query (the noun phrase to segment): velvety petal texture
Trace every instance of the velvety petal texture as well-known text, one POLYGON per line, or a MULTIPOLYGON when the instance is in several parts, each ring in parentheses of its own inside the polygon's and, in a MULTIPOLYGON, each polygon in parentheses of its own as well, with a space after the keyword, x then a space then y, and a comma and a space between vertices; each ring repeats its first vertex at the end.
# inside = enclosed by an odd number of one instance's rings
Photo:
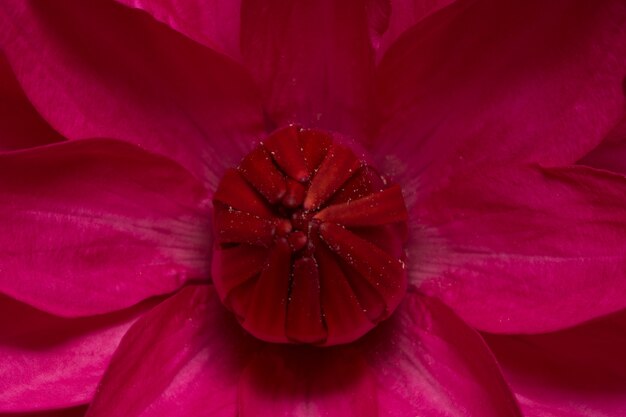
POLYGON ((571 329, 549 334, 526 336, 500 336, 486 335, 487 340, 502 367, 506 378, 517 396, 526 416, 531 417, 578 417, 619 416, 626 415, 626 363, 623 358, 626 347, 626 312, 622 312, 571 329))
POLYGON ((188 279, 208 279, 211 245, 209 204, 206 191, 192 175, 170 160, 147 153, 129 144, 108 140, 86 140, 68 142, 30 150, 0 155, 0 227, 3 231, 0 237, 0 291, 43 310, 64 316, 87 315, 121 309, 152 296, 177 290, 188 279))
POLYGON ((125 332, 141 313, 150 306, 143 304, 131 309, 107 315, 71 319, 56 317, 40 311, 4 296, 0 296, 0 367, 0 417, 7 411, 30 411, 72 406, 90 401, 115 349, 125 332))
POLYGON ((352 135, 357 138, 363 138, 369 131, 371 93, 374 57, 369 35, 368 0, 349 0, 343 1, 323 0, 311 2, 274 0, 244 0, 242 4, 242 25, 241 44, 244 62, 253 74, 263 92, 268 114, 272 122, 280 126, 294 122, 310 127, 319 127, 352 135))
MULTIPOLYGON (((188 417, 523 417, 608 417, 626 415, 626 122, 626 2, 622 0, 209 0, 0 0, 0 417, 188 417), (289 124, 328 130, 341 144, 351 142, 397 185, 371 198, 343 201, 363 184, 341 189, 336 171, 350 177, 361 166, 354 157, 343 158, 337 147, 300 145, 272 143, 266 133, 289 124), (320 342, 331 327, 328 298, 358 319, 357 331, 369 330, 387 302, 333 261, 334 252, 365 277, 409 277, 409 287, 390 286, 395 314, 352 344, 327 347, 264 343, 249 334, 258 323, 268 340, 320 342), (222 297, 237 313, 248 307, 243 327, 222 305, 211 283, 212 218, 223 220, 223 248, 212 269, 232 277, 263 270, 252 300, 249 285, 237 287, 240 297, 222 297), (278 242, 264 269, 265 252, 241 251, 232 242, 269 243, 301 221, 319 228, 323 250, 288 268, 308 242, 302 228, 278 242), (380 247, 401 256, 405 228, 370 231, 363 227, 406 218, 408 202, 410 227, 406 261, 385 264, 380 247), (264 214, 295 215, 280 224, 210 209, 231 200, 264 214), (261 152, 229 171, 264 137, 261 152), (258 196, 284 205, 272 214, 258 196), (346 278, 333 292, 331 275, 346 278), (311 163, 328 155, 318 171, 311 163), (307 195, 302 184, 314 173, 307 195), (284 182, 278 167, 294 178, 284 182), (283 296, 268 304, 280 286, 283 296), (358 229, 349 233, 333 221, 358 229), (287 312, 291 320, 271 321, 287 312), (321 209, 311 221, 309 209, 321 209)), ((338 315, 338 330, 352 319, 338 315)))
POLYGON ((0 52, 0 151, 8 151, 62 141, 64 138, 47 124, 27 99, 16 79, 14 73, 4 55, 0 52))
POLYGON ((388 26, 385 31, 377 46, 377 55, 380 59, 388 49, 403 33, 417 24, 427 17, 457 0, 390 0, 389 15, 388 26))
POLYGON ((126 140, 165 155, 179 162, 197 176, 214 185, 225 168, 236 164, 263 131, 262 107, 251 79, 241 67, 223 56, 190 40, 156 21, 145 13, 105 0, 62 0, 53 2, 9 0, 0 3, 0 43, 27 95, 53 127, 70 139, 104 137, 126 140))
POLYGON ((421 290, 439 297, 474 327, 494 332, 546 332, 570 326, 626 307, 626 177, 581 166, 559 168, 530 167, 516 170, 510 167, 476 172, 452 179, 443 191, 432 194, 428 202, 414 210, 415 221, 425 227, 415 231, 409 275, 421 290))
POLYGON ((558 0, 547 2, 540 0, 518 1, 460 0, 418 25, 391 48, 378 69, 376 100, 381 126, 374 153, 386 170, 404 179, 416 193, 414 199, 420 198, 454 174, 478 166, 487 168, 494 163, 537 162, 552 165, 574 163, 598 144, 622 116, 625 103, 622 83, 626 74, 626 4, 620 0, 580 1, 558 0))
POLYGON ((239 397, 239 417, 263 417, 267 416, 286 417, 340 417, 349 416, 372 417, 378 416, 378 402, 375 378, 361 355, 348 349, 339 348, 325 349, 290 347, 276 349, 269 347, 249 364, 241 378, 239 397))
POLYGON ((626 175, 626 116, 609 134, 600 145, 582 158, 579 162, 580 164, 611 171, 626 175))
POLYGON ((217 51, 224 53, 236 59, 240 59, 240 50, 239 45, 241 0, 213 0, 209 1, 193 0, 116 0, 123 4, 146 11, 156 19, 202 44, 217 51))
POLYGON ((87 409, 86 406, 81 406, 65 409, 49 410, 40 412, 28 413, 0 413, 0 417, 83 417, 85 414, 87 409))
POLYGON ((187 287, 158 306, 139 320, 129 331, 122 341, 87 413, 88 417, 135 416, 189 416, 234 417, 237 412, 237 394, 239 377, 258 342, 244 332, 234 319, 221 305, 212 287, 204 285, 187 287))
POLYGON ((89 411, 88 416, 165 416, 174 415, 223 416, 332 416, 357 415, 366 417, 420 415, 428 417, 446 415, 519 416, 517 405, 503 381, 496 364, 479 336, 438 301, 411 294, 398 316, 356 346, 322 349, 262 344, 244 333, 219 304, 213 289, 204 286, 186 288, 140 319, 122 340, 89 411))
POLYGON ((502 377, 499 368, 480 335, 470 328, 440 301, 412 293, 406 299, 390 322, 380 327, 362 341, 362 351, 377 380, 380 416, 399 417, 413 416, 434 417, 452 416, 511 417, 522 417, 517 404, 502 377))

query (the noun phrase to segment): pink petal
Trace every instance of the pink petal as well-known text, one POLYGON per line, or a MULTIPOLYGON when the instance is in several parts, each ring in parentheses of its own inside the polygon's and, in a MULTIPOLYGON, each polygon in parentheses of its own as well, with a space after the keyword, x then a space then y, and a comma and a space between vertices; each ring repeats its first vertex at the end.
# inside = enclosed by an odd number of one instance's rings
POLYGON ((455 3, 416 27, 389 50, 379 69, 377 102, 382 129, 374 151, 388 171, 401 177, 408 183, 418 175, 417 198, 459 172, 467 172, 473 167, 508 162, 536 162, 551 165, 572 164, 597 145, 622 115, 625 102, 622 85, 626 70, 626 4, 620 0, 609 0, 600 2, 532 1, 516 2, 479 0, 455 3))
POLYGON ((241 46, 244 60, 262 89, 269 115, 278 126, 293 122, 309 127, 318 127, 341 132, 361 139, 368 131, 374 57, 369 35, 367 1, 359 0, 334 1, 324 0, 309 2, 290 0, 251 0, 242 3, 242 23, 241 46))
POLYGON ((160 305, 140 319, 129 331, 123 339, 101 384, 87 415, 91 417, 123 416, 127 417, 178 416, 236 416, 237 384, 242 371, 257 343, 241 329, 234 319, 221 305, 213 289, 205 285, 186 288, 160 305))
POLYGON ((380 417, 399 417, 414 416, 427 417, 442 416, 521 417, 516 402, 503 379, 497 364, 481 337, 439 301, 411 293, 390 322, 382 325, 364 340, 361 348, 377 379, 378 385, 380 417))
POLYGON ((332 349, 302 348, 291 346, 283 348, 269 348, 252 361, 243 374, 240 385, 239 417, 336 417, 352 416, 367 417, 378 417, 378 409, 375 381, 370 370, 359 353, 345 349, 332 349))
POLYGON ((144 305, 109 315, 69 319, 56 317, 30 307, 4 296, 0 296, 0 358, 0 413, 10 411, 31 411, 70 406, 89 402, 121 338, 136 318, 151 305, 144 305))
POLYGON ((432 195, 429 201, 415 211, 415 221, 424 228, 411 249, 414 255, 409 275, 422 290, 441 298, 474 327, 495 332, 545 332, 567 327, 626 307, 626 177, 579 166, 562 168, 491 169, 451 180, 447 188, 432 195))
POLYGON ((398 39, 403 33, 417 24, 427 17, 445 7, 455 2, 457 0, 391 0, 390 4, 389 19, 388 26, 379 42, 376 55, 380 58, 398 39))
POLYGON ((609 134, 598 147, 593 150, 579 161, 580 164, 619 173, 626 175, 626 116, 609 134))
POLYGON ((86 406, 82 406, 78 407, 70 408, 66 409, 50 410, 40 412, 32 413, 0 413, 0 417, 83 417, 85 414, 87 409, 86 406))
POLYGON ((26 97, 5 57, 0 52, 0 151, 12 150, 31 147, 65 140, 62 136, 52 129, 41 117, 26 97))
POLYGON ((210 215, 205 189, 186 171, 166 158, 154 156, 125 143, 106 140, 86 140, 69 142, 30 150, 0 155, 0 247, 0 291, 37 308, 63 316, 87 315, 112 311, 129 306, 149 297, 174 291, 190 279, 205 279, 209 276, 210 248, 210 215))
POLYGON ((118 0, 117 1, 128 6, 144 10, 158 20, 196 41, 208 47, 237 59, 240 58, 239 40, 240 30, 240 18, 241 0, 213 0, 209 1, 191 0, 118 0))
POLYGON ((107 137, 129 141, 172 158, 214 187, 226 167, 237 164, 263 130, 262 110, 258 95, 251 79, 241 67, 217 53, 201 46, 155 21, 143 12, 105 1, 62 0, 54 3, 7 0, 0 7, 0 40, 21 84, 31 100, 53 127, 69 138, 107 137))
POLYGON ((526 415, 530 417, 576 417, 621 416, 626 414, 626 363, 623 356, 626 351, 626 312, 622 312, 572 329, 550 334, 527 336, 486 336, 488 342, 494 351, 506 377, 517 396, 526 415))

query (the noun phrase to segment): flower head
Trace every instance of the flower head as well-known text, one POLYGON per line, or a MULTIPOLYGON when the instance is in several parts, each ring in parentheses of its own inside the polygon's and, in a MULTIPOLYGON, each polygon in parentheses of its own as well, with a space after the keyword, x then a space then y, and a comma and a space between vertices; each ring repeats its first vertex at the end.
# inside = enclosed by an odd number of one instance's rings
POLYGON ((174 2, 166 0, 6 1, 0 5, 1 91, 13 105, 0 108, 0 223, 4 232, 0 238, 0 414, 65 408, 60 414, 91 416, 290 416, 294 415, 423 416, 622 415, 626 407, 626 374, 621 356, 626 343, 618 333, 626 305, 626 204, 624 164, 611 156, 622 155, 626 61, 626 7, 622 0, 562 1, 257 1, 174 2))
POLYGON ((259 338, 271 342, 309 343, 327 346, 352 342, 391 315, 406 293, 406 275, 402 249, 406 234, 407 213, 400 187, 389 183, 375 170, 357 157, 346 145, 334 142, 332 136, 324 132, 290 126, 273 133, 245 157, 237 169, 228 170, 218 186, 213 199, 215 237, 216 243, 213 255, 212 278, 221 299, 238 317, 244 328, 259 338))

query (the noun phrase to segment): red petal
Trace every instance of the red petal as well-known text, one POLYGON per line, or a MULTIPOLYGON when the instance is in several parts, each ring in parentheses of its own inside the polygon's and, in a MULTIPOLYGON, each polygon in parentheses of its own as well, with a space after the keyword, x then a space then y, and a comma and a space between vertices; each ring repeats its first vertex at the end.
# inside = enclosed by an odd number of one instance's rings
POLYGON ((320 284, 318 267, 314 259, 310 258, 301 258, 295 261, 293 268, 293 281, 291 286, 289 302, 287 308, 287 316, 286 329, 287 337, 294 341, 304 343, 312 343, 321 342, 326 339, 327 333, 322 319, 322 315, 320 303, 320 284))
POLYGON ((385 190, 353 201, 340 204, 333 205, 324 209, 315 215, 314 218, 324 221, 342 224, 347 227, 362 226, 375 226, 398 222, 407 221, 408 215, 402 194, 402 191, 399 185, 395 185, 385 190))
POLYGON ((377 50, 377 57, 382 57, 387 50, 407 31, 412 29, 416 25, 432 14, 453 3, 457 0, 390 0, 390 15, 388 21, 388 26, 384 32, 380 40, 380 45, 377 50))
POLYGON ((0 291, 36 307, 56 314, 69 316, 99 314, 127 307, 152 296, 171 292, 183 286, 189 279, 208 279, 211 246, 210 213, 206 190, 190 173, 168 159, 150 154, 126 143, 107 140, 86 140, 68 142, 0 155, 0 234, 0 291))
POLYGON ((622 312, 593 321, 574 328, 548 334, 504 336, 485 335, 487 342, 494 353, 512 390, 517 396, 523 411, 530 416, 566 416, 570 417, 619 416, 626 410, 626 363, 623 359, 626 348, 626 312, 622 312))
POLYGON ((303 203, 305 196, 306 190, 304 186, 298 182, 292 179, 288 179, 287 184, 287 190, 282 200, 283 205, 288 208, 295 208, 299 207, 303 203))
POLYGON ((268 416, 293 417, 315 416, 336 417, 356 416, 361 417, 378 417, 377 387, 370 370, 359 352, 351 350, 325 349, 302 349, 292 347, 288 349, 268 349, 252 361, 241 376, 238 417, 264 417, 268 416))
POLYGON ((90 402, 120 340, 136 319, 154 306, 155 302, 143 303, 130 309, 109 314, 78 318, 62 318, 51 315, 0 295, 0 358, 0 416, 5 416, 4 412, 23 412, 67 407, 90 402))
POLYGON ((242 176, 238 170, 232 168, 227 170, 221 180, 213 198, 235 209, 248 213, 263 217, 273 217, 273 213, 267 206, 262 198, 242 176))
POLYGON ((419 416, 433 417, 450 416, 510 417, 522 417, 515 399, 503 378, 498 365, 480 335, 466 324, 447 307, 437 300, 410 293, 393 317, 361 341, 359 347, 376 378, 381 417, 396 417, 419 416))
POLYGON ((417 185, 418 198, 424 197, 431 189, 444 186, 451 176, 467 174, 476 169, 488 169, 494 165, 534 163, 555 166, 574 163, 597 145, 623 116, 625 103, 622 85, 626 70, 626 4, 621 0, 583 2, 557 1, 547 3, 539 1, 497 2, 479 0, 470 2, 459 1, 427 19, 404 36, 390 49, 379 67, 377 97, 382 127, 373 152, 382 166, 388 165, 407 185, 419 178, 417 185))
POLYGON ((407 240, 408 233, 407 228, 405 223, 401 224, 395 224, 374 227, 356 228, 350 229, 354 234, 374 244, 385 251, 392 256, 398 259, 405 259, 404 249, 404 245, 407 240))
POLYGON ((194 40, 208 47, 228 55, 236 59, 240 57, 239 39, 240 27, 240 1, 226 0, 213 0, 209 2, 201 0, 187 0, 183 2, 175 0, 115 0, 121 3, 143 10, 152 15, 157 20, 184 34, 194 40))
POLYGON ((607 136, 600 145, 584 157, 579 163, 580 164, 611 171, 626 175, 626 116, 607 136))
POLYGON ((383 296, 389 311, 393 311, 400 302, 406 291, 405 272, 403 263, 369 242, 362 239, 338 225, 330 223, 323 223, 320 227, 320 235, 332 250, 345 262, 351 266, 383 296))
POLYGON ((275 233, 277 226, 277 220, 259 217, 251 214, 224 207, 216 206, 214 209, 214 216, 215 228, 218 232, 215 237, 219 243, 245 243, 267 247, 273 242, 275 233))
POLYGON ((388 317, 389 313, 384 299, 381 295, 371 284, 352 268, 348 266, 342 267, 342 269, 349 284, 357 298, 361 307, 371 322, 378 323, 382 320, 388 317))
POLYGON ((317 170, 324 158, 331 144, 331 140, 328 134, 320 131, 309 129, 302 129, 300 132, 299 137, 303 155, 309 176, 312 176, 317 170))
POLYGON ((269 202, 273 204, 277 202, 283 197, 286 192, 286 183, 284 177, 274 164, 271 157, 263 147, 258 147, 247 155, 238 167, 242 174, 269 202))
POLYGON ((152 310, 135 323, 122 340, 100 385, 88 413, 88 417, 144 417, 195 416, 232 417, 237 413, 238 385, 243 370, 258 349, 257 341, 245 333, 222 307, 214 291, 208 285, 187 287, 152 310))
POLYGON ((318 208, 341 187, 344 182, 353 175, 360 165, 360 162, 351 150, 341 145, 333 144, 329 150, 312 180, 306 197, 304 203, 305 210, 312 210, 318 208))
POLYGON ((571 326, 626 307, 626 177, 581 166, 564 168, 529 168, 516 170, 511 167, 462 176, 451 181, 446 189, 434 194, 413 216, 426 232, 415 241, 413 270, 409 275, 423 291, 440 297, 473 326, 493 332, 547 332, 571 326))
POLYGON ((142 11, 132 10, 111 1, 66 0, 54 3, 5 0, 0 9, 0 35, 2 47, 28 97, 49 123, 69 139, 107 137, 128 141, 177 161, 214 190, 220 177, 226 168, 236 165, 258 140, 264 127, 260 95, 251 78, 240 65, 170 29, 142 11))
POLYGON ((250 0, 242 3, 241 18, 241 48, 245 63, 256 79, 263 92, 269 115, 279 126, 295 123, 344 133, 356 138, 362 138, 370 132, 370 109, 374 60, 369 34, 369 26, 366 2, 359 0, 320 0, 312 2, 304 2, 296 0, 250 0))
POLYGON ((4 55, 0 53, 0 151, 21 149, 62 141, 65 139, 47 123, 36 110, 25 95, 4 55))
POLYGON ((304 181, 308 179, 308 172, 300 146, 298 135, 300 129, 294 126, 290 126, 274 132, 263 142, 263 147, 270 153, 277 164, 284 172, 292 178, 298 181, 304 181))
POLYGON ((87 410, 87 405, 82 406, 60 409, 49 410, 25 414, 23 413, 4 413, 0 414, 3 417, 85 417, 87 410))
POLYGON ((331 200, 331 204, 339 204, 358 199, 377 192, 383 191, 385 187, 385 183, 378 172, 369 166, 364 166, 357 171, 333 196, 331 200))
POLYGON ((266 268, 262 272, 254 290, 254 294, 242 325, 252 334, 266 341, 283 342, 288 342, 285 333, 285 328, 287 304, 291 271, 291 250, 285 239, 279 239, 271 250, 266 268))
POLYGON ((264 266, 268 255, 268 249, 242 244, 235 247, 214 250, 212 262, 212 275, 214 284, 222 301, 227 300, 231 291, 260 273, 264 266))
POLYGON ((228 297, 224 300, 224 304, 230 308, 236 316, 240 322, 244 321, 255 292, 255 288, 259 277, 256 276, 233 289, 228 297))
POLYGON ((333 254, 321 244, 316 247, 315 258, 318 264, 320 273, 321 301, 328 333, 327 344, 340 344, 353 341, 373 328, 374 324, 369 320, 351 288, 344 273, 338 264, 333 254))

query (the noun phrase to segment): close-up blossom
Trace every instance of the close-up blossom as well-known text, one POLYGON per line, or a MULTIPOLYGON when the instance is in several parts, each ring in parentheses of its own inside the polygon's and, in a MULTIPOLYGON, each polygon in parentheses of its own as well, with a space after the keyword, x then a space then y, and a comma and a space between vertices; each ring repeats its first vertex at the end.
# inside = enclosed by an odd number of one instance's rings
POLYGON ((1 0, 0 15, 0 417, 162 417, 347 416, 370 417, 617 417, 626 415, 626 11, 624 0, 1 0))

